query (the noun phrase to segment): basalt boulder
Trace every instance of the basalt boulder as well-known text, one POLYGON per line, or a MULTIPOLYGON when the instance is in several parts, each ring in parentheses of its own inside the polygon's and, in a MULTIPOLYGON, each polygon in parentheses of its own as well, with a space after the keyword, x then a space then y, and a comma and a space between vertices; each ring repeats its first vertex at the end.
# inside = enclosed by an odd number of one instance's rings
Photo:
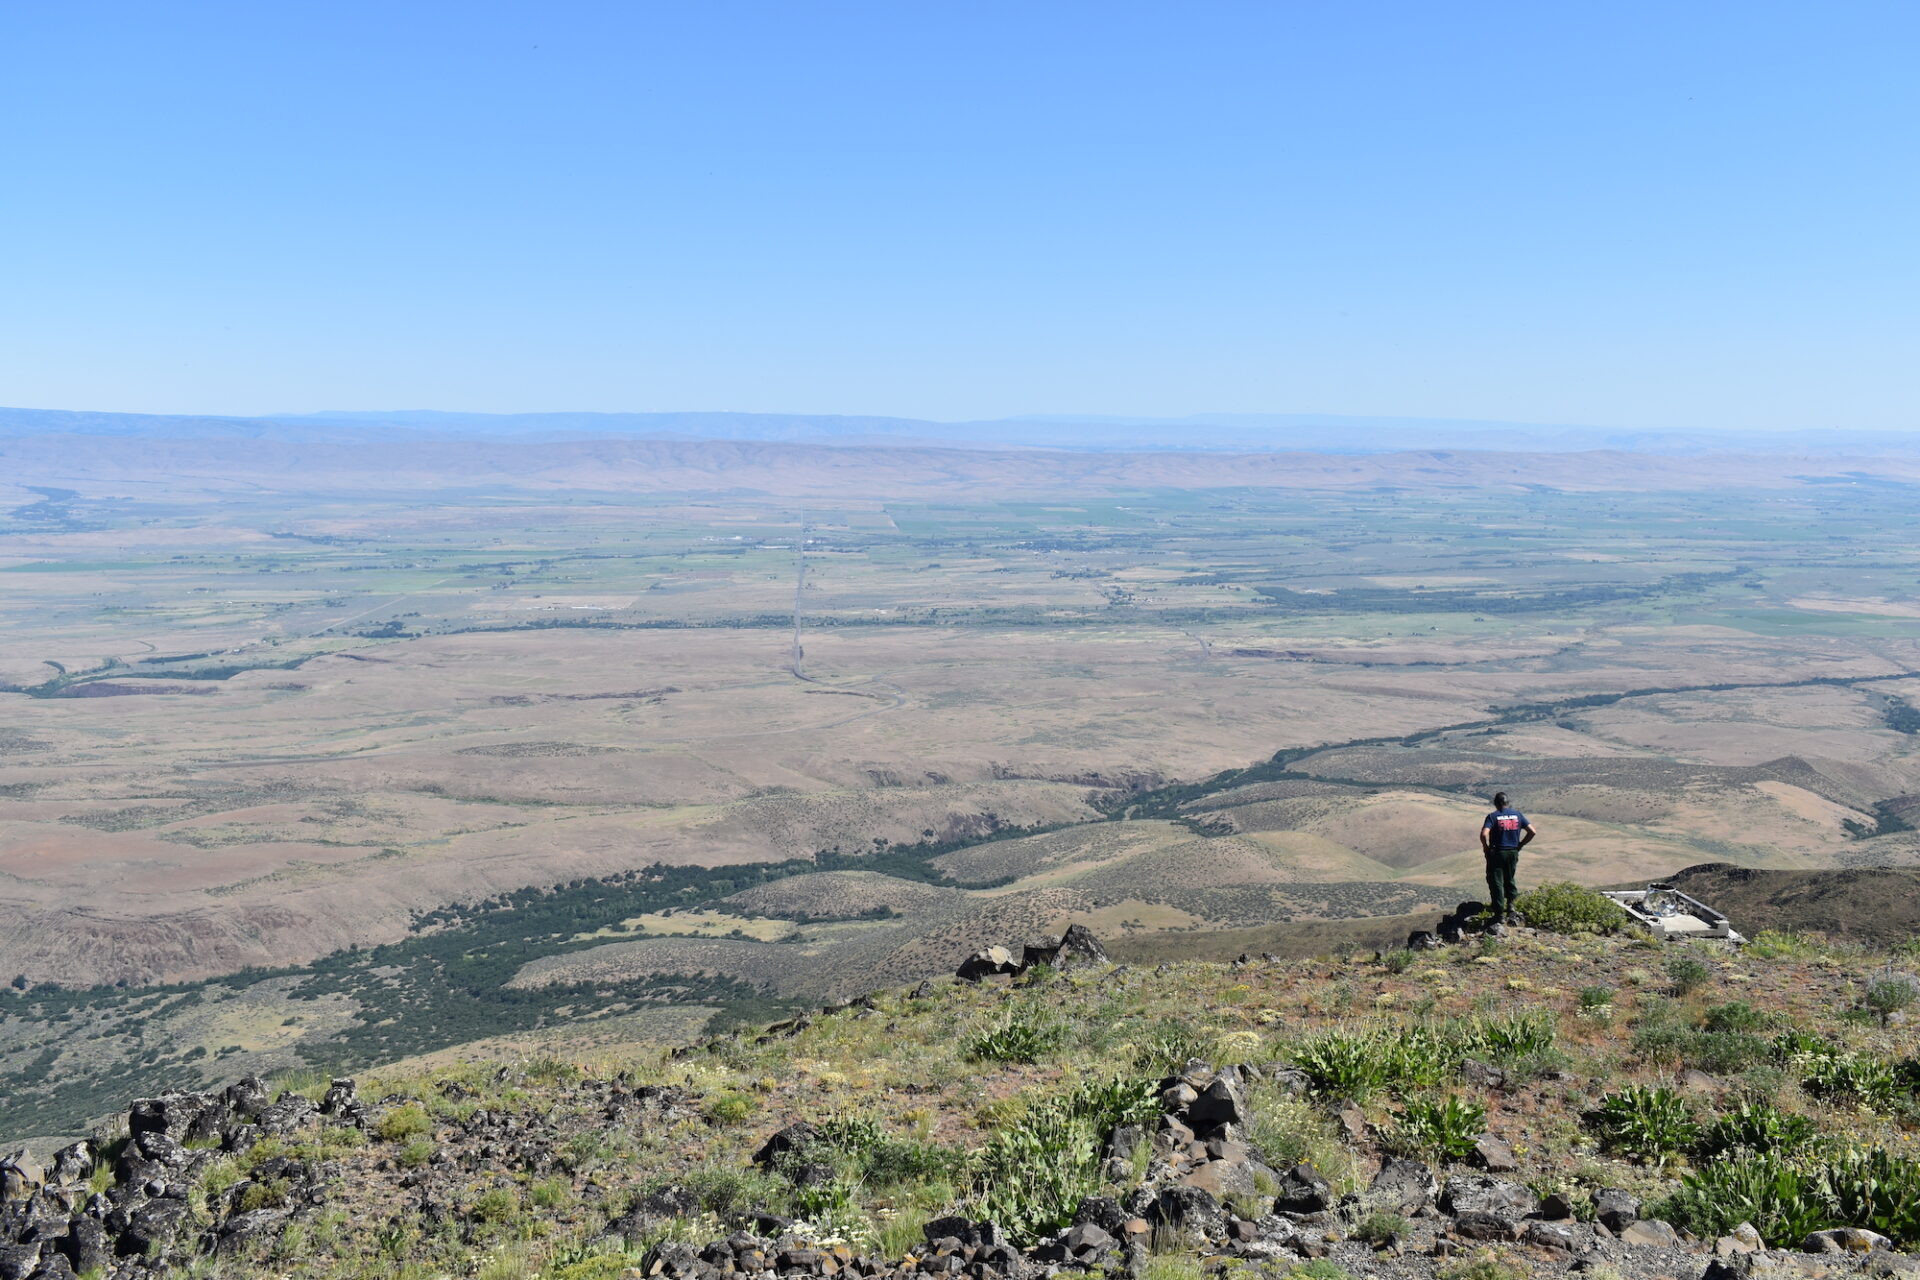
POLYGON ((1061 937, 1027 944, 1018 968, 1022 973, 1040 964, 1062 969, 1084 965, 1109 965, 1111 960, 1098 940, 1084 925, 1074 924, 1061 937))

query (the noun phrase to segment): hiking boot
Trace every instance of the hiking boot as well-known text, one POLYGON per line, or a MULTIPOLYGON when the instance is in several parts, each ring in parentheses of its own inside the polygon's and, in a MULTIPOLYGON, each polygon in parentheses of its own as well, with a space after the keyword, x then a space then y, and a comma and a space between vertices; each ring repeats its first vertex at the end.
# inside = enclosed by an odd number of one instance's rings
POLYGON ((1510 910, 1505 912, 1502 918, 1502 923, 1510 927, 1519 927, 1523 925, 1522 918, 1515 912, 1510 910))

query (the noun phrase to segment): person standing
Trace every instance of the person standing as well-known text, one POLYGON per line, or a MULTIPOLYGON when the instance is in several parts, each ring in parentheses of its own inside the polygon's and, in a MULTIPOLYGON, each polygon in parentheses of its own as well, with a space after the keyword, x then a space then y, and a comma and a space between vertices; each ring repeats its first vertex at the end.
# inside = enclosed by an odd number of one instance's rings
POLYGON ((1521 923, 1512 906, 1517 895, 1515 880, 1520 850, 1538 834, 1525 815, 1510 806, 1505 793, 1496 793, 1493 799, 1496 809, 1485 817, 1480 834, 1484 856, 1491 911, 1498 922, 1511 926, 1521 923))

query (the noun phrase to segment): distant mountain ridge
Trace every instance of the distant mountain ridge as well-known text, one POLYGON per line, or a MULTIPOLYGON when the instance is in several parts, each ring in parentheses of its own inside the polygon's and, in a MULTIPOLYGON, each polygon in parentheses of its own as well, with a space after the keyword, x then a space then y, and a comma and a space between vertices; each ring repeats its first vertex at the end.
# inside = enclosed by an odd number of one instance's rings
POLYGON ((1603 450, 1676 456, 1727 452, 1827 456, 1920 455, 1920 433, 1826 429, 1774 433, 1697 430, 1628 430, 1585 426, 1480 420, 1309 414, 1198 414, 1180 418, 1038 415, 983 421, 946 422, 889 416, 704 411, 627 413, 570 412, 494 414, 429 410, 343 411, 252 416, 138 414, 0 407, 0 438, 59 435, 186 440, 221 439, 324 443, 428 442, 452 439, 732 441, 859 447, 878 445, 997 450, 1036 449, 1107 452, 1304 452, 1363 455, 1439 449, 1518 453, 1565 453, 1603 450))
POLYGON ((234 435, 212 438, 70 434, 0 435, 0 475, 17 484, 132 483, 223 490, 236 486, 281 491, 418 492, 468 490, 736 493, 790 496, 1037 495, 1052 493, 1245 488, 1438 490, 1695 491, 1722 487, 1790 489, 1809 484, 1920 484, 1920 456, 1876 458, 1728 454, 1659 457, 1618 451, 1520 453, 1436 449, 1360 455, 1305 451, 1083 450, 934 446, 896 442, 862 445, 670 438, 461 437, 436 434, 308 440, 234 435))

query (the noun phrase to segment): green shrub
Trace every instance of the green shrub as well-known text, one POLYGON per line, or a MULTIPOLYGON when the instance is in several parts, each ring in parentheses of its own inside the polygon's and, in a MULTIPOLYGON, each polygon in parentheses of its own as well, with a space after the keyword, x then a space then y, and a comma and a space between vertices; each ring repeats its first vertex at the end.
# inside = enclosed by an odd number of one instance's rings
POLYGON ((1817 1135, 1817 1126, 1806 1116, 1782 1112, 1765 1103, 1742 1102, 1731 1111, 1718 1117, 1702 1128, 1694 1147, 1695 1154, 1704 1160, 1744 1151, 1759 1154, 1795 1155, 1808 1146, 1817 1135))
POLYGON ((1614 988, 1597 985, 1581 987, 1577 994, 1578 1007, 1584 1012, 1610 1007, 1614 1003, 1617 993, 1614 988))
POLYGON ((549 1056, 530 1058, 521 1067, 521 1076, 532 1082, 546 1084, 565 1084, 574 1082, 581 1078, 582 1072, 575 1064, 549 1056))
POLYGON ((977 1061, 1030 1064, 1056 1049, 1065 1038, 1065 1027, 1031 1006, 1016 1006, 1008 1011, 996 1022, 967 1041, 965 1051, 967 1058, 977 1061))
POLYGON ((1390 1245, 1412 1233, 1412 1225, 1408 1219, 1398 1214, 1375 1212, 1362 1219, 1352 1231, 1353 1238, 1376 1247, 1390 1245))
POLYGON ((1523 1074, 1538 1074, 1565 1065, 1556 1048, 1556 1024, 1549 1010, 1529 1010, 1510 1015, 1456 1019, 1443 1023, 1417 1023, 1396 1029, 1359 1032, 1327 1031, 1300 1043, 1291 1054, 1292 1064, 1308 1076, 1316 1095, 1363 1101, 1384 1088, 1403 1094, 1445 1085, 1466 1058, 1484 1059, 1523 1074))
POLYGON ((520 1207, 519 1198, 513 1190, 505 1187, 495 1187, 484 1192, 475 1198, 468 1207, 468 1216, 474 1220, 485 1223, 496 1224, 507 1222, 517 1216, 520 1207))
POLYGON ((1815 1060, 1841 1056, 1843 1051, 1838 1045, 1820 1034, 1800 1029, 1792 1029, 1776 1035, 1771 1042, 1772 1055, 1777 1062, 1786 1063, 1796 1060, 1815 1060))
POLYGON ((1067 1097, 1067 1106, 1072 1113, 1087 1118, 1104 1133, 1121 1124, 1146 1124, 1157 1119, 1161 1111, 1155 1080, 1116 1076, 1108 1078, 1083 1081, 1067 1097))
POLYGON ((1771 1056, 1771 1045, 1763 1038, 1746 1032, 1730 1031, 1703 1031, 1694 1033, 1683 1040, 1680 1051, 1684 1060, 1698 1069, 1715 1074, 1730 1074, 1741 1073, 1769 1060, 1771 1056))
POLYGON ((1421 1023, 1372 1034, 1368 1040, 1379 1061, 1381 1083, 1399 1091, 1430 1088, 1445 1083, 1453 1074, 1462 1055, 1457 1027, 1421 1023))
POLYGON ((1314 1091, 1326 1097, 1364 1101, 1387 1083, 1388 1073, 1378 1040, 1374 1036, 1328 1031, 1305 1042, 1294 1051, 1291 1064, 1307 1076, 1314 1091))
POLYGON ((1829 1209, 1815 1173, 1780 1156, 1745 1153, 1730 1159, 1715 1161, 1681 1176, 1681 1188, 1644 1211, 1708 1239, 1727 1233, 1742 1222, 1751 1223, 1767 1243, 1793 1247, 1808 1233, 1831 1225, 1829 1209))
POLYGON ((1282 1280, 1353 1280, 1352 1274, 1324 1257, 1307 1261, 1296 1265, 1286 1272, 1282 1280))
POLYGON ((1863 1006, 1878 1017, 1883 1026, 1888 1024, 1893 1014, 1905 1010, 1920 1001, 1920 980, 1910 974, 1888 970, 1876 975, 1868 981, 1862 997, 1863 1006))
POLYGON ((423 1107, 413 1103, 409 1103, 391 1109, 379 1118, 374 1127, 375 1136, 384 1141, 395 1142, 412 1139, 428 1134, 432 1128, 432 1121, 423 1107))
POLYGON ((1613 934, 1627 927, 1632 920, 1618 905, 1594 889, 1564 881, 1545 884, 1521 894, 1514 902, 1514 908, 1530 926, 1564 934, 1613 934))
POLYGON ((1185 1019, 1167 1018, 1155 1023, 1142 1039, 1135 1052, 1134 1065, 1142 1071, 1161 1076, 1182 1070, 1190 1059, 1205 1056, 1209 1042, 1209 1036, 1185 1019))
POLYGON ((1087 1119, 1071 1115, 1064 1106, 1036 1107, 1018 1122, 993 1131, 974 1161, 973 1180, 978 1216, 996 1222, 1016 1244, 1024 1246, 1069 1223, 1080 1201, 1099 1187, 1099 1135, 1087 1119))
POLYGON ((1774 1063, 1768 1062, 1751 1067, 1733 1082, 1738 1096, 1750 1102, 1772 1104, 1794 1079, 1789 1072, 1774 1063))
POLYGON ((836 1156, 834 1162, 848 1179, 876 1188, 916 1185, 950 1176, 963 1161, 962 1155, 946 1147, 891 1135, 877 1122, 866 1116, 827 1120, 819 1126, 823 1143, 836 1156))
POLYGON ((749 1119, 759 1107, 753 1096, 735 1091, 729 1091, 717 1095, 707 1100, 703 1108, 703 1114, 713 1124, 724 1126, 737 1125, 749 1119))
POLYGON ((1352 1158, 1336 1131, 1332 1120, 1320 1109, 1273 1086, 1256 1087, 1249 1099, 1252 1116, 1248 1128, 1249 1141, 1271 1168, 1284 1169, 1302 1163, 1308 1163, 1337 1188, 1352 1178, 1352 1158))
POLYGON ((1464 1030, 1462 1036, 1463 1056, 1482 1056, 1501 1066, 1514 1067, 1554 1050, 1557 1031, 1553 1014, 1544 1010, 1530 1010, 1494 1018, 1473 1020, 1464 1030))
POLYGON ((528 1188, 527 1197, 530 1204, 537 1208, 551 1210, 568 1204, 574 1195, 571 1181, 562 1177, 549 1177, 535 1182, 528 1188))
POLYGON ((1389 973, 1401 974, 1407 971, 1415 961, 1415 953, 1409 949, 1401 948, 1386 952, 1382 956, 1382 963, 1389 973))
POLYGON ((1665 968, 1676 995, 1684 996, 1705 985, 1712 978, 1712 971, 1708 965, 1694 956, 1682 954, 1669 958, 1665 968))
POLYGON ((670 1187, 679 1186, 693 1193, 704 1210, 721 1218, 731 1218, 755 1209, 784 1205, 788 1188, 780 1178, 754 1169, 712 1165, 685 1172, 676 1177, 657 1176, 642 1183, 632 1197, 635 1203, 670 1187))
POLYGON ((1752 1223, 1768 1243, 1793 1248, 1809 1232, 1844 1226, 1863 1227, 1887 1236, 1899 1250, 1920 1246, 1920 1160, 1875 1149, 1842 1153, 1825 1161, 1794 1160, 1775 1154, 1740 1153, 1683 1175, 1680 1188, 1649 1211, 1702 1237, 1723 1234, 1742 1221, 1752 1223))
MULTIPOLYGON (((1033 1102, 1019 1117, 991 1132, 971 1166, 972 1195, 978 1215, 998 1223, 1016 1243, 1025 1245, 1070 1222, 1081 1200, 1100 1186, 1101 1143, 1117 1123, 1141 1123, 1159 1113, 1158 1100, 1151 1081, 1110 1079, 1084 1082, 1072 1090, 1033 1102)), ((941 1155, 942 1168, 956 1163, 951 1153, 941 1155)))
POLYGON ((240 1212, 250 1212, 265 1208, 282 1208, 288 1205, 292 1192, 291 1184, 286 1178, 266 1181, 255 1181, 245 1184, 237 1200, 237 1207, 240 1212))
POLYGON ((1442 1103, 1419 1099, 1409 1101, 1397 1116, 1390 1138, 1391 1144, 1406 1154, 1424 1154, 1436 1160, 1463 1160, 1473 1151, 1476 1141, 1485 1130, 1486 1108, 1450 1095, 1442 1103))
POLYGON ((1449 1264, 1437 1272, 1438 1280, 1526 1280, 1528 1271, 1501 1256, 1490 1249, 1485 1249, 1474 1257, 1449 1264))
POLYGON ((1636 1055, 1647 1062, 1659 1065, 1676 1064, 1681 1061, 1692 1042, 1694 1031, 1683 1021, 1679 1009, 1669 1000, 1651 996, 1643 1002, 1632 1033, 1631 1044, 1636 1055))
POLYGON ((1888 1237, 1898 1249, 1911 1250, 1920 1244, 1920 1158, 1896 1156, 1878 1147, 1868 1150, 1846 1152, 1828 1161, 1822 1170, 1827 1191, 1832 1203, 1835 1225, 1861 1225, 1888 1237))
POLYGON ((1588 1120, 1604 1144, 1612 1150, 1647 1161, 1662 1162, 1670 1155, 1695 1143, 1699 1131, 1681 1099, 1672 1091, 1663 1087, 1630 1086, 1605 1096, 1588 1120))
POLYGON ((1902 1091, 1892 1063, 1880 1059, 1866 1056, 1841 1055, 1814 1059, 1802 1082, 1803 1087, 1812 1096, 1828 1101, 1861 1106, 1881 1111, 1890 1110, 1902 1091))
POLYGON ((425 1139, 416 1139, 411 1141, 397 1153, 396 1159, 400 1166, 407 1169, 417 1169, 430 1163, 437 1150, 435 1144, 425 1139))
POLYGON ((1767 1030, 1773 1019, 1746 1001, 1735 1000, 1712 1006, 1706 1010, 1703 1020, 1703 1028, 1710 1033, 1755 1033, 1767 1030))
POLYGON ((1764 960, 1781 959, 1804 960, 1819 959, 1829 954, 1829 949, 1822 939, 1789 931, 1759 930, 1744 950, 1747 955, 1764 960))
POLYGON ((1206 1275, 1195 1258, 1169 1253, 1159 1253, 1148 1257, 1140 1273, 1140 1280, 1206 1280, 1206 1275))

